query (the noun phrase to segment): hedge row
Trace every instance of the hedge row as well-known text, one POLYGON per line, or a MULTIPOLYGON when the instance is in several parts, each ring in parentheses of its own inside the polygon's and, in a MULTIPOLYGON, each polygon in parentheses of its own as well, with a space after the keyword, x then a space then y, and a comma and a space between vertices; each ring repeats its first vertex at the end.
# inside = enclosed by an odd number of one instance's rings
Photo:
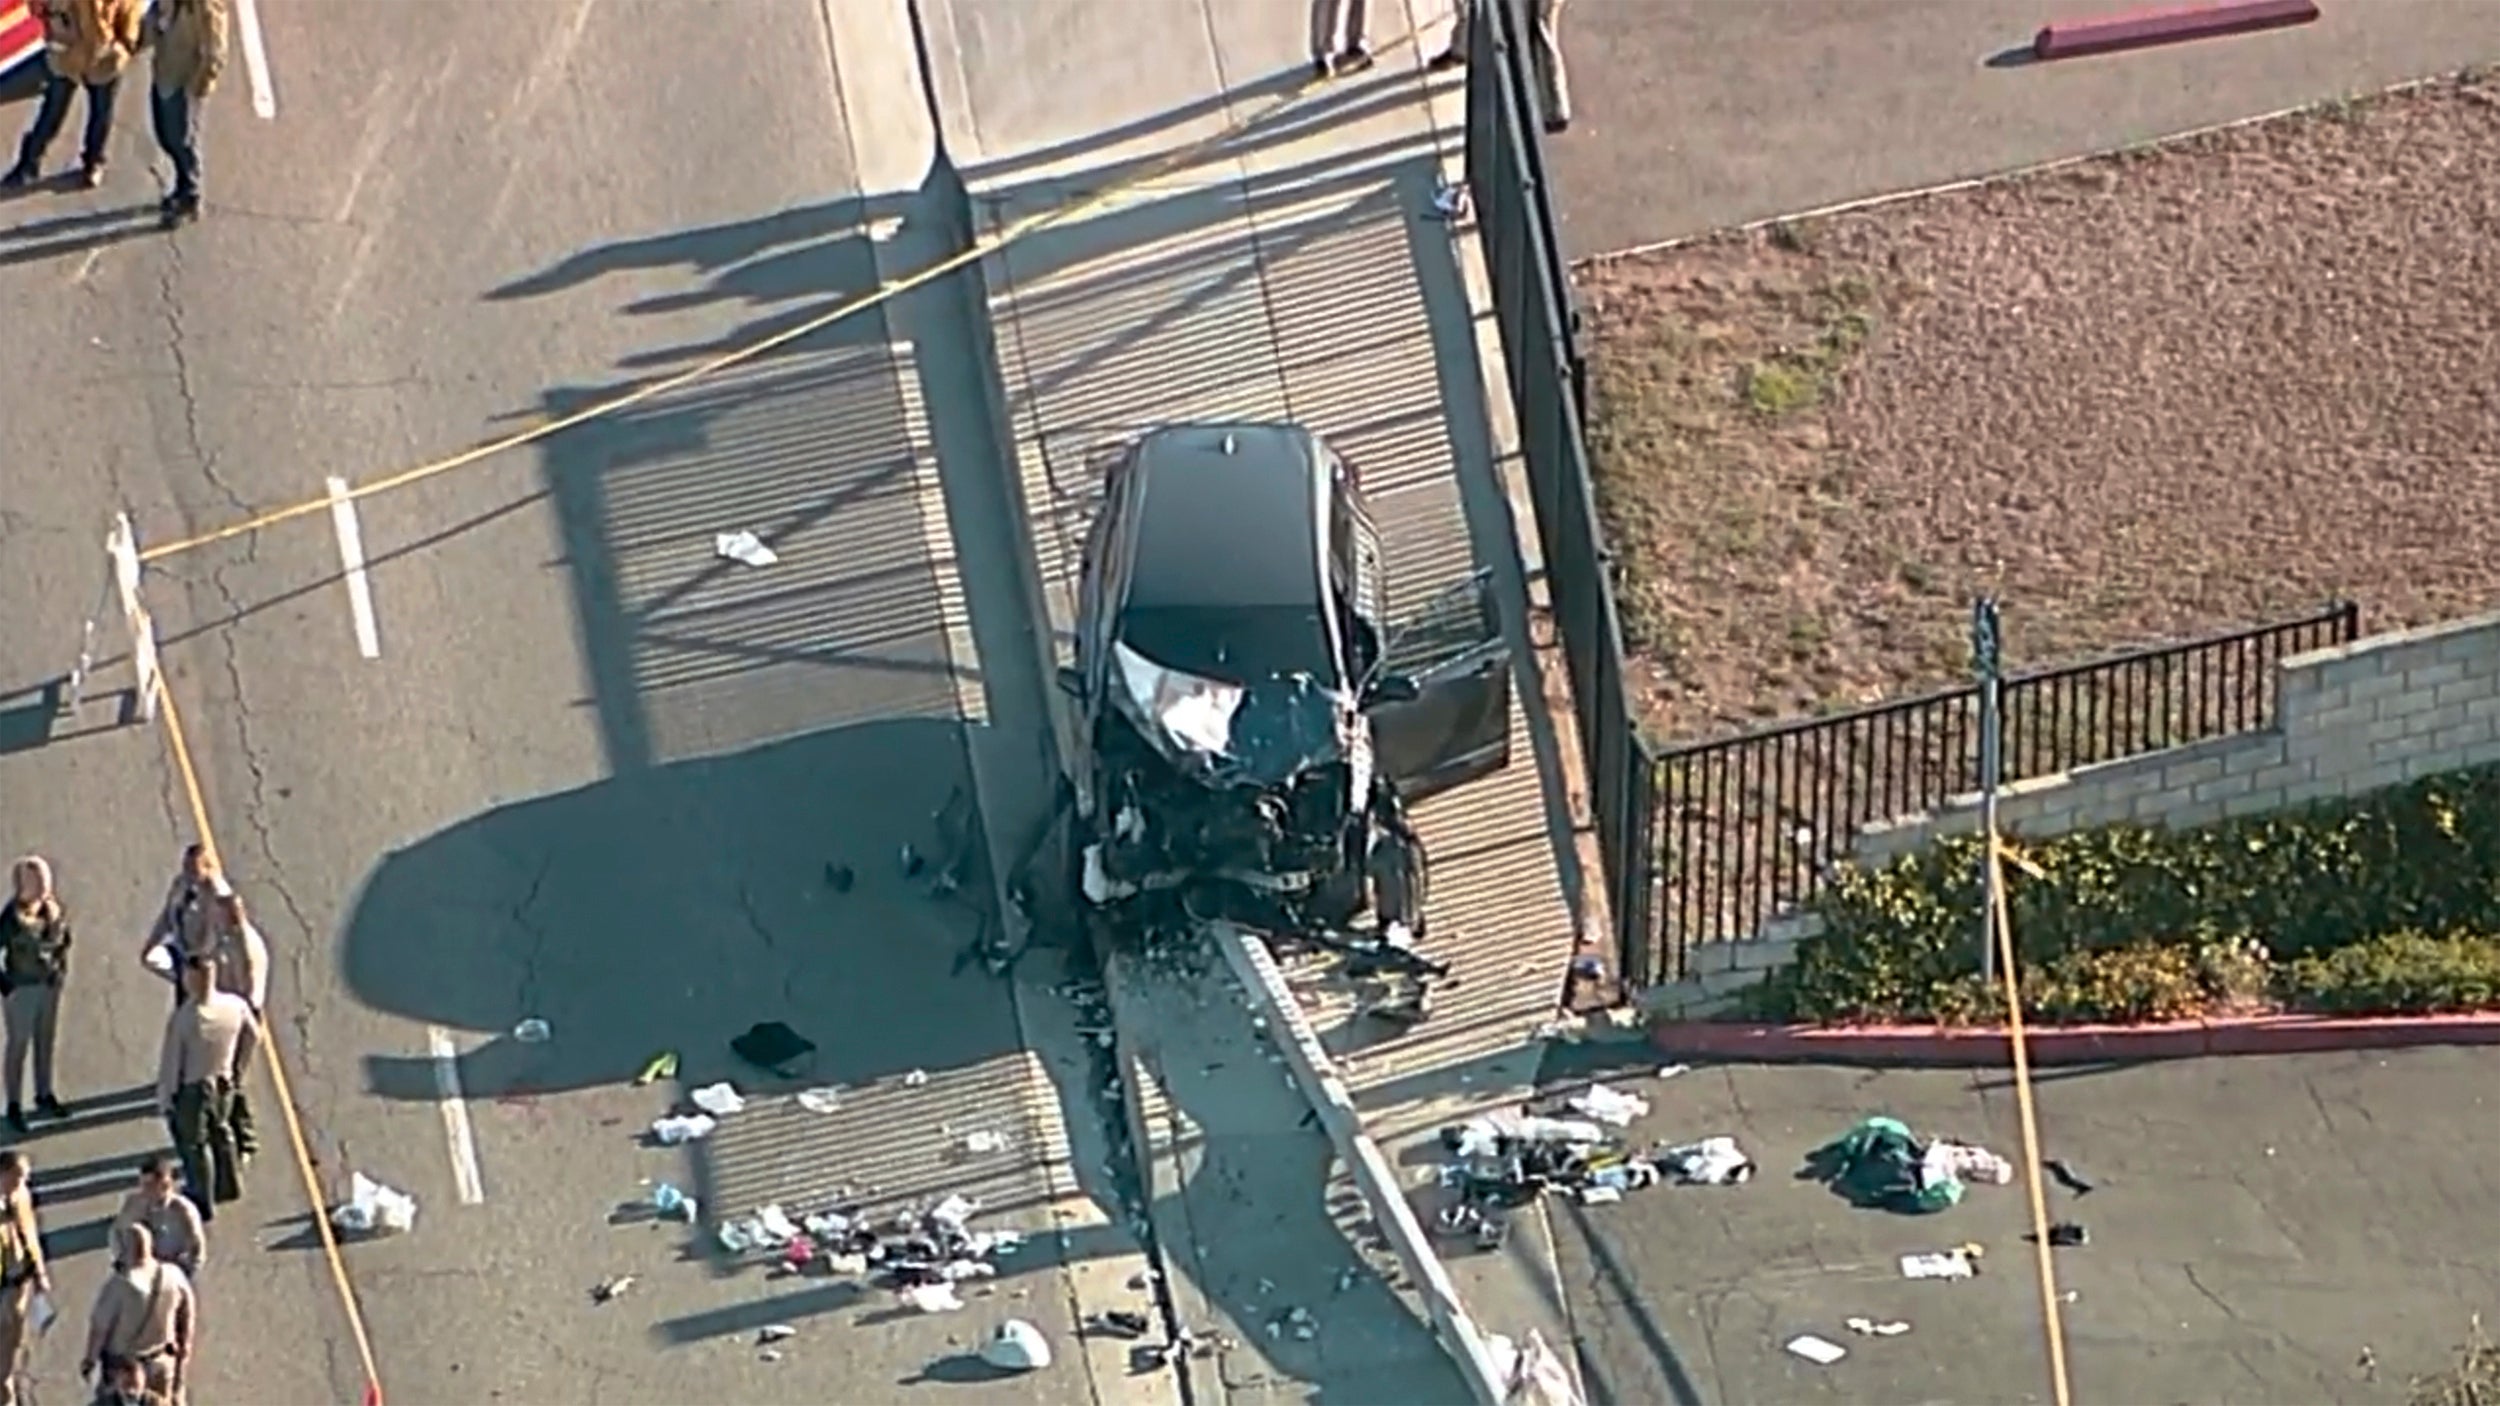
MULTIPOLYGON (((2405 786, 2186 831, 2121 824, 2015 846, 2022 862, 2003 866, 2028 1015, 2047 1021, 2148 1021, 2258 1008, 2383 1015, 2500 1007, 2500 765, 2432 777, 2405 786)), ((1756 992, 1748 1015, 1834 1023, 1907 1020, 1980 1021, 2002 1016, 2002 994, 1980 982, 1980 840, 1950 839, 1879 870, 1848 868, 1813 903, 1824 929, 1800 945, 1795 964, 1756 992)))

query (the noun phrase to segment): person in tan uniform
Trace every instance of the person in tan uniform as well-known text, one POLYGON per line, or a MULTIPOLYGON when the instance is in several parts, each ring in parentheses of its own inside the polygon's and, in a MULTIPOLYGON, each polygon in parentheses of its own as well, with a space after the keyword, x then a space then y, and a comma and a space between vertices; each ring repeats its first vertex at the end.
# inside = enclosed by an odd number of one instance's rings
POLYGON ((173 185, 161 208, 161 217, 169 224, 197 218, 200 213, 198 123, 200 109, 223 73, 227 42, 226 0, 159 0, 151 15, 154 43, 151 116, 154 135, 173 168, 173 185))
MULTIPOLYGON (((265 939, 249 917, 241 897, 219 875, 213 883, 207 909, 207 919, 198 950, 213 962, 216 988, 244 999, 256 1022, 265 1021, 271 959, 265 939)), ((231 1116, 238 1158, 247 1163, 258 1151, 256 1128, 245 1086, 257 1042, 238 1051, 231 1116)))
POLYGON ((181 971, 185 998, 167 1021, 156 1088, 156 1101, 169 1126, 191 1196, 206 1221, 213 1220, 216 1206, 241 1198, 240 1165, 231 1119, 237 1061, 247 1059, 258 1038, 257 1024, 244 998, 216 988, 214 960, 206 954, 185 955, 181 971))
POLYGON ((81 184, 90 190, 102 183, 119 81, 142 40, 142 0, 29 0, 29 12, 42 22, 45 36, 46 76, 37 114, 22 142, 16 164, 0 177, 0 188, 21 189, 38 179, 43 156, 66 122, 72 100, 82 86, 87 94, 88 108, 80 168, 81 184))
POLYGON ((29 1182, 30 1164, 22 1152, 11 1149, 0 1152, 0 1406, 18 1406, 18 1375, 24 1366, 33 1300, 38 1293, 49 1293, 51 1286, 29 1182))
POLYGON ((143 942, 142 963, 167 978, 177 1006, 181 999, 179 970, 181 953, 199 948, 205 940, 211 899, 219 889, 227 886, 219 866, 203 845, 195 843, 185 848, 177 875, 171 883, 166 899, 143 942), (156 957, 162 951, 169 960, 156 957))
POLYGON ((155 1258, 150 1232, 143 1225, 131 1224, 118 1228, 115 1250, 116 1267, 100 1287, 93 1310, 80 1375, 92 1377, 108 1363, 126 1373, 121 1364, 136 1364, 148 1388, 178 1405, 183 1399, 187 1366, 192 1354, 197 1315, 194 1288, 180 1269, 155 1258))
POLYGON ((149 1229, 156 1257, 183 1270, 186 1276, 196 1281, 205 1259, 206 1232, 199 1208, 179 1191, 174 1158, 162 1152, 149 1155, 141 1164, 139 1184, 125 1200, 112 1225, 116 1236, 123 1225, 138 1224, 149 1229))

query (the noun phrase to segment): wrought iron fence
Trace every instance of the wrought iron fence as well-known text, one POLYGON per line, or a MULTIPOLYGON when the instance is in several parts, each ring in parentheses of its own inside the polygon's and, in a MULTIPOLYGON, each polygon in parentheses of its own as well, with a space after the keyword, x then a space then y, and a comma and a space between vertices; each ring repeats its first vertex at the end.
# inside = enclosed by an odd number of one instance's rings
POLYGON ((1552 610, 1570 678, 1621 969, 1628 974, 1655 968, 1653 905, 1656 849, 1650 836, 1656 760, 1639 736, 1625 679, 1620 623, 1590 482, 1583 435, 1582 362, 1576 344, 1577 316, 1545 181, 1537 91, 1517 0, 1478 0, 1468 35, 1466 151, 1467 181, 1482 240, 1552 610))
MULTIPOLYGON (((1660 895, 1657 935, 1642 946, 1666 959, 1642 980, 1652 983, 1681 979, 1692 943, 1747 938, 1800 905, 1868 823, 1924 812, 1980 787, 1978 689, 1968 687, 1665 751, 1657 760, 1660 895)), ((2002 696, 2004 781, 2013 781, 2272 725, 2278 663, 2291 654, 2353 641, 2360 631, 2357 606, 2339 602, 2307 618, 2005 679, 2002 696)))

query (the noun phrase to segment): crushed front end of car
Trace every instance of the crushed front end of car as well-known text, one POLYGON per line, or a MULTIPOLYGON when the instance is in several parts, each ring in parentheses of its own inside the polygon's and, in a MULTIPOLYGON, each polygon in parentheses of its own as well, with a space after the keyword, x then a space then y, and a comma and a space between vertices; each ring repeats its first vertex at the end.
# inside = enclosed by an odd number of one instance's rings
POLYGON ((1083 892, 1096 905, 1176 889, 1193 909, 1247 895, 1271 920, 1341 922, 1366 906, 1371 812, 1387 789, 1374 774, 1370 726, 1350 696, 1303 674, 1241 685, 1200 678, 1158 665, 1124 644, 1116 644, 1113 708, 1103 713, 1096 738, 1093 834, 1084 851, 1083 892))

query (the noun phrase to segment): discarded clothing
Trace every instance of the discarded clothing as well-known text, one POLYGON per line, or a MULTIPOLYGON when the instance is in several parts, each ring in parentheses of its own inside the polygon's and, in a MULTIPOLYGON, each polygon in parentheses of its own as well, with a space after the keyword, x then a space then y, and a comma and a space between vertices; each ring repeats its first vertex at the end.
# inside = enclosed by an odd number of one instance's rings
POLYGON ((1037 1327, 1023 1319, 1009 1319, 1001 1324, 991 1338, 982 1345, 979 1355, 986 1364, 1007 1371, 1028 1371, 1047 1368, 1054 1358, 1047 1339, 1037 1327))
POLYGON ((1693 1185, 1741 1185, 1752 1178, 1756 1167, 1732 1137, 1716 1136, 1693 1143, 1662 1148, 1652 1155, 1656 1163, 1683 1183, 1693 1185))
POLYGON ((1807 1171, 1861 1207, 1877 1207, 1912 1214, 1937 1212, 1959 1203, 1965 1192, 1967 1178, 2002 1183, 2011 1179, 2011 1164, 1979 1147, 1941 1140, 1919 1140, 1905 1124, 1888 1117, 1868 1117, 1838 1139, 1808 1155, 1807 1171))
POLYGON ((1628 1126, 1634 1120, 1648 1115, 1651 1107, 1646 1099, 1598 1082, 1566 1101, 1570 1111, 1596 1121, 1616 1127, 1628 1126))

